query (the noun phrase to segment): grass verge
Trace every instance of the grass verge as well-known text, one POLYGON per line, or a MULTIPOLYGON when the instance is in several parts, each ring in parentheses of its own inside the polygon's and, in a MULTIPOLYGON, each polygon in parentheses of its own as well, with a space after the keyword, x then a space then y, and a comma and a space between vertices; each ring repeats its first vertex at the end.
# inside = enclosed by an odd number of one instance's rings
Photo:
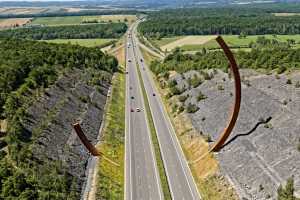
POLYGON ((162 159, 159 145, 153 120, 151 113, 148 99, 146 94, 146 90, 145 90, 143 81, 141 75, 140 69, 138 67, 138 74, 141 84, 142 89, 143 97, 145 101, 146 110, 147 118, 149 123, 151 135, 152 142, 154 147, 156 161, 158 169, 162 187, 165 200, 171 200, 171 194, 170 192, 166 174, 162 159))
POLYGON ((97 190, 97 199, 124 199, 124 147, 125 119, 125 78, 124 67, 119 72, 117 72, 113 81, 112 92, 112 96, 115 98, 110 98, 110 103, 109 101, 106 117, 106 125, 103 130, 103 135, 99 147, 100 150, 104 155, 120 165, 121 166, 116 166, 102 159, 99 163, 97 190))

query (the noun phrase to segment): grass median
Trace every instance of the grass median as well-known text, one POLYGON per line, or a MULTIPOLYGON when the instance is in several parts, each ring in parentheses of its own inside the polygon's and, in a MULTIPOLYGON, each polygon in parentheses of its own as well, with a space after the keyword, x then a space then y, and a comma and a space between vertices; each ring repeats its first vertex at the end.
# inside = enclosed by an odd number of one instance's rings
MULTIPOLYGON (((145 101, 146 112, 149 126, 151 134, 151 137, 154 148, 156 161, 159 172, 161 183, 165 200, 171 200, 171 194, 169 188, 167 177, 165 171, 159 145, 158 140, 156 133, 152 116, 150 109, 149 103, 144 85, 142 78, 141 73, 139 68, 137 68, 138 72, 139 79, 140 79, 143 96, 143 97, 145 101)), ((138 67, 138 62, 137 65, 138 67)))

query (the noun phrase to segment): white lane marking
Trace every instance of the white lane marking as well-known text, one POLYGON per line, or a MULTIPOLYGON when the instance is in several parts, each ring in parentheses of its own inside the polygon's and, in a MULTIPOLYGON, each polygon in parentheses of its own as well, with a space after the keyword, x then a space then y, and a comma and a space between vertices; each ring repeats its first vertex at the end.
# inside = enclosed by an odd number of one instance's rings
POLYGON ((138 75, 137 67, 136 63, 137 63, 136 59, 137 59, 135 54, 135 50, 133 38, 132 36, 132 47, 134 55, 133 56, 134 63, 135 69, 135 74, 137 78, 138 84, 139 82, 138 87, 140 92, 143 108, 144 106, 144 116, 146 121, 147 131, 146 129, 149 140, 148 140, 150 147, 152 156, 154 171, 155 169, 155 175, 160 198, 161 200, 164 199, 162 194, 160 180, 158 177, 158 173, 157 166, 156 162, 154 158, 155 158, 154 154, 153 145, 150 135, 150 130, 148 120, 146 113, 145 104, 143 95, 141 85, 142 83, 138 75))
MULTIPOLYGON (((183 152, 183 151, 176 135, 175 135, 177 143, 177 146, 174 141, 174 136, 175 132, 173 127, 168 117, 168 121, 165 115, 165 109, 162 110, 161 102, 162 102, 160 97, 159 95, 160 103, 157 99, 158 106, 164 118, 172 140, 172 142, 176 151, 178 158, 180 162, 181 168, 182 168, 187 182, 190 190, 194 200, 195 198, 195 197, 191 187, 190 184, 189 180, 186 173, 186 168, 188 168, 188 170, 190 173, 190 180, 191 178, 193 182, 196 189, 196 191, 200 198, 201 200, 201 197, 195 182, 192 176, 191 177, 191 172, 189 167, 186 162, 183 152), (184 158, 184 160, 186 165, 184 169, 183 164, 182 162, 184 158), (181 151, 181 156, 178 151, 178 146, 179 146, 181 151), (171 125, 172 130, 171 132, 170 127, 171 125)), ((156 91, 157 92, 156 88, 151 77, 149 77, 149 73, 147 69, 147 75, 148 79, 151 83, 150 85, 152 89, 152 91, 156 91)), ((150 105, 150 109, 153 115, 153 113, 150 105)), ((141 54, 140 51, 139 53, 141 54)), ((149 97, 148 99, 150 99, 149 97)), ((154 99, 153 101, 155 101, 154 99)), ((142 55, 141 56, 142 58, 142 55)), ((148 93, 147 94, 148 96, 148 93)), ((154 121, 155 123, 155 120, 154 121)))

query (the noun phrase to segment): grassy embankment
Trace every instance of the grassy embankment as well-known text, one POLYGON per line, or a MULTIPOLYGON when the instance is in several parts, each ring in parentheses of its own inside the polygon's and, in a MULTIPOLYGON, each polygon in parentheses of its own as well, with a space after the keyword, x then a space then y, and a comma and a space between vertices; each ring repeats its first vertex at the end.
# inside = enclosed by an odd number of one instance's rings
POLYGON ((138 73, 142 88, 143 97, 145 102, 146 111, 149 127, 150 129, 152 142, 154 147, 156 162, 158 169, 162 187, 165 200, 171 200, 171 194, 169 189, 167 177, 165 171, 159 145, 158 139, 156 133, 152 116, 150 109, 149 103, 143 81, 141 75, 140 69, 138 67, 138 73))
MULTIPOLYGON (((159 40, 152 40, 151 42, 158 45, 161 49, 169 48, 173 49, 178 46, 181 46, 181 49, 187 51, 198 51, 204 48, 212 49, 219 48, 219 46, 215 40, 213 39, 206 42, 202 44, 198 44, 196 43, 201 43, 207 36, 202 36, 198 35, 200 36, 194 36, 193 40, 184 40, 185 36, 178 36, 170 38, 163 38, 159 40), (182 43, 178 43, 181 39, 182 43), (173 46, 172 43, 174 43, 175 44, 173 46)), ((229 46, 232 48, 240 49, 245 50, 250 50, 248 45, 252 42, 255 42, 260 35, 254 35, 248 36, 245 38, 240 38, 236 35, 224 35, 222 36, 229 46)), ((275 37, 272 35, 263 35, 268 39, 274 39, 280 42, 287 42, 288 39, 294 39, 296 44, 292 47, 295 48, 299 48, 300 46, 300 35, 276 35, 275 37)))
MULTIPOLYGON (((166 99, 165 97, 168 92, 167 89, 161 89, 157 81, 155 81, 158 89, 163 98, 163 102, 176 132, 177 137, 179 140, 185 155, 187 159, 198 188, 203 200, 234 200, 238 199, 235 193, 231 187, 226 181, 223 177, 219 176, 219 170, 218 161, 214 158, 213 154, 208 153, 209 149, 209 145, 205 140, 193 127, 191 121, 185 113, 177 114, 172 113, 172 107, 174 102, 178 101, 178 99, 166 99), (198 161, 193 163, 192 161, 198 161)), ((142 50, 143 55, 146 63, 149 65, 152 60, 157 59, 146 51, 142 50)))
MULTIPOLYGON (((106 122, 101 140, 99 147, 100 150, 104 155, 120 165, 121 166, 116 166, 104 160, 100 160, 99 164, 97 180, 97 191, 96 196, 100 199, 124 199, 124 156, 125 146, 124 142, 125 134, 124 136, 125 130, 125 78, 124 67, 122 67, 119 72, 116 73, 112 83, 112 94, 113 98, 110 98, 106 115, 106 122)), ((124 66, 124 48, 122 48, 117 52, 116 52, 119 63, 124 66)))
POLYGON ((134 15, 98 15, 96 16, 74 16, 54 17, 38 17, 33 20, 31 24, 36 25, 56 26, 63 25, 79 25, 86 21, 92 21, 96 20, 100 23, 115 22, 124 22, 126 18, 128 24, 129 24, 136 20, 136 16, 134 15))

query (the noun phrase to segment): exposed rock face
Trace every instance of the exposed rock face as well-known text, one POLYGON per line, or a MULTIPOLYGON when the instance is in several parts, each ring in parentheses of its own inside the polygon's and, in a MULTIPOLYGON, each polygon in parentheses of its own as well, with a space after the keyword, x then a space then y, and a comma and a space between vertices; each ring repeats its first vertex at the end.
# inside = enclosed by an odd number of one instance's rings
MULTIPOLYGON (((300 80, 300 73, 294 73, 290 75, 265 75, 244 71, 241 75, 246 77, 247 81, 242 84, 242 103, 239 118, 227 145, 217 155, 223 173, 235 187, 241 199, 245 198, 253 200, 276 199, 277 189, 280 184, 284 184, 287 178, 294 176, 296 193, 298 196, 300 192, 300 153, 297 149, 300 139, 300 88, 295 87, 295 83, 300 80), (270 121, 266 123, 261 123, 270 117, 270 121), (288 77, 293 84, 287 84, 288 77)), ((233 100, 233 81, 229 79, 227 74, 218 70, 213 79, 206 81, 196 88, 189 89, 181 95, 189 94, 189 98, 185 101, 185 105, 191 102, 197 105, 200 109, 195 113, 189 115, 195 128, 205 134, 210 134, 213 140, 216 140, 225 126, 230 113, 230 107, 233 100), (196 97, 199 93, 200 90, 207 98, 198 102, 196 97)), ((177 75, 173 78, 177 80, 179 87, 187 86, 186 78, 197 72, 189 72, 184 75, 185 79, 182 79, 182 75, 177 75)))
POLYGON ((88 86, 89 75, 83 74, 80 70, 75 70, 73 74, 63 76, 58 80, 54 86, 46 90, 45 94, 36 101, 27 111, 29 115, 24 123, 25 127, 32 136, 34 143, 32 147, 33 154, 36 159, 41 160, 45 157, 55 161, 56 160, 62 161, 68 170, 68 173, 78 178, 78 189, 80 189, 85 177, 85 172, 86 166, 89 156, 89 154, 78 138, 72 127, 72 123, 79 121, 82 127, 90 141, 95 144, 99 133, 99 129, 101 125, 104 108, 109 85, 104 83, 101 88, 101 93, 92 86, 88 86))

